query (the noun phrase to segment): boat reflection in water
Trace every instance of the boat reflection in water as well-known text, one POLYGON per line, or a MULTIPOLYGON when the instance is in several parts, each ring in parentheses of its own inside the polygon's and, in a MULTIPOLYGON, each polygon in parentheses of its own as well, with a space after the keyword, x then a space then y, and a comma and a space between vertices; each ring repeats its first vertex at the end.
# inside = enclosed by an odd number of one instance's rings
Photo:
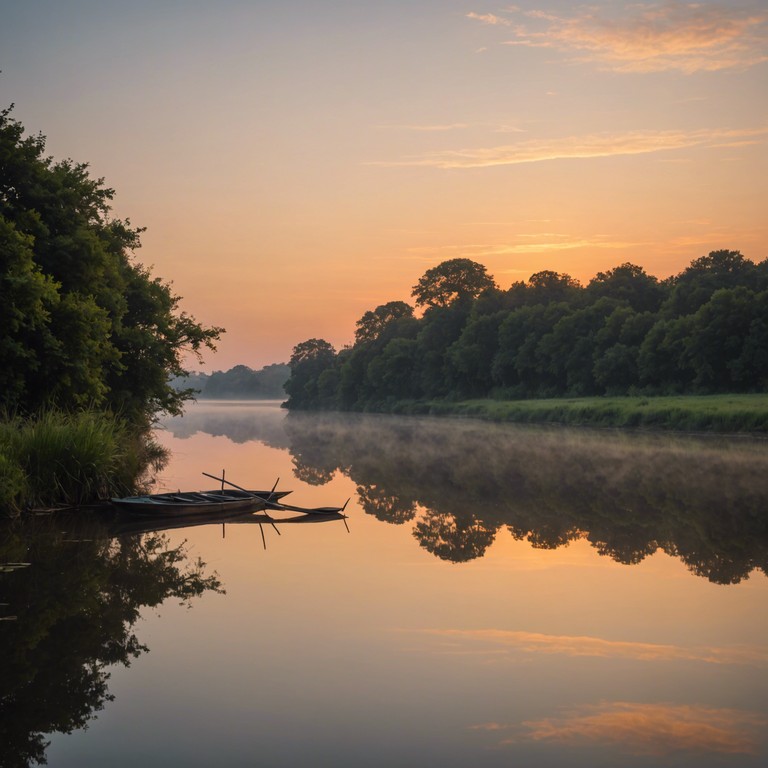
POLYGON ((288 526, 346 521, 342 514, 313 515, 234 511, 172 516, 125 514, 106 506, 86 512, 27 517, 0 522, 0 563, 11 564, 0 572, 0 729, 0 765, 23 766, 45 762, 46 734, 71 732, 85 727, 113 698, 108 687, 110 665, 127 665, 149 650, 133 630, 144 608, 156 608, 171 598, 189 606, 206 593, 225 593, 217 572, 210 571, 202 559, 191 557, 185 542, 175 545, 165 533, 173 530, 217 526, 249 525, 262 527, 262 543, 266 550, 265 526, 277 531, 288 526))
POLYGON ((0 599, 0 637, 0 743, 22 759, 44 754, 53 766, 132 765, 396 766, 441 765, 445 768, 521 766, 731 768, 763 768, 768 754, 768 635, 766 562, 768 517, 768 445, 765 441, 528 428, 455 420, 288 414, 275 407, 198 403, 181 419, 169 420, 160 436, 173 455, 158 488, 195 487, 212 455, 236 477, 281 478, 302 502, 319 505, 351 495, 349 536, 345 518, 257 512, 212 522, 125 517, 32 518, 0 530, 0 565, 0 599))
POLYGON ((5 623, 0 632, 0 743, 8 761, 2 765, 22 766, 45 761, 46 734, 71 732, 83 728, 113 698, 108 690, 109 666, 119 664, 126 666, 148 650, 133 630, 143 608, 154 607, 173 597, 187 604, 207 592, 222 592, 222 585, 216 573, 208 571, 203 560, 190 558, 185 545, 172 545, 168 538, 158 533, 114 538, 107 525, 94 514, 74 517, 54 516, 18 520, 0 525, 0 562, 25 560, 31 565, 23 571, 5 575, 0 584, 0 599, 16 616, 16 621, 5 623))

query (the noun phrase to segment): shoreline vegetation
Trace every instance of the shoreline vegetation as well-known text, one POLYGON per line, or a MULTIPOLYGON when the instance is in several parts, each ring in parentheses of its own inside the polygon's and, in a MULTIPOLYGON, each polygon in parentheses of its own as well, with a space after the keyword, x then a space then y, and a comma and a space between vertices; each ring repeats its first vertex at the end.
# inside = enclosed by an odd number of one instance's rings
POLYGON ((768 410, 768 260, 755 263, 737 251, 718 250, 696 259, 679 274, 660 280, 630 262, 597 274, 586 286, 568 275, 545 270, 502 290, 483 265, 464 258, 450 259, 428 270, 413 288, 414 306, 395 300, 366 312, 356 323, 354 342, 338 351, 325 339, 312 338, 295 345, 290 360, 291 376, 285 387, 289 397, 284 407, 293 410, 368 412, 470 416, 496 421, 549 422, 577 425, 727 432, 765 432, 768 410))
POLYGON ((24 510, 75 507, 101 501, 110 497, 136 493, 144 489, 149 481, 149 473, 159 471, 167 461, 167 453, 155 440, 150 430, 137 428, 107 412, 87 411, 72 413, 52 409, 43 411, 30 418, 13 417, 0 420, 0 510, 4 510, 7 516, 16 516, 24 510))
POLYGON ((216 371, 211 374, 194 372, 182 377, 173 378, 169 383, 178 391, 194 390, 197 399, 225 400, 231 399, 254 400, 267 400, 285 397, 284 386, 290 375, 290 367, 284 363, 277 363, 256 370, 244 365, 238 365, 226 371, 216 371))
POLYGON ((456 401, 435 400, 429 401, 398 401, 377 412, 402 415, 426 415, 445 417, 469 418, 500 423, 549 424, 578 427, 656 430, 768 436, 768 394, 723 394, 719 395, 691 395, 648 397, 598 397, 513 400, 475 399, 456 401))
POLYGON ((214 350, 223 328, 202 325, 181 309, 171 286, 134 258, 144 229, 111 214, 114 190, 89 175, 88 164, 55 160, 46 154, 43 134, 27 136, 23 125, 11 117, 13 106, 0 110, 0 409, 0 514, 15 515, 29 507, 90 504, 114 494, 127 494, 142 487, 148 469, 161 465, 164 455, 150 432, 160 413, 180 414, 194 390, 173 388, 169 381, 187 376, 185 360, 200 358, 204 349, 214 350))

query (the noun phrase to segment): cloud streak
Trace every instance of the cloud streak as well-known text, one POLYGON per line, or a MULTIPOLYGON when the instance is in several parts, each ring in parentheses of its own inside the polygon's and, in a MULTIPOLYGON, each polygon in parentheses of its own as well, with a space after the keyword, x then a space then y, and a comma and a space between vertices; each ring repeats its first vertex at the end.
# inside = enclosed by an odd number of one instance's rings
POLYGON ((422 166, 443 169, 470 169, 571 159, 588 159, 645 154, 698 147, 720 147, 738 142, 761 143, 768 133, 766 128, 748 129, 703 129, 691 131, 676 130, 660 131, 636 131, 620 133, 601 133, 549 139, 537 139, 499 146, 436 151, 393 161, 375 161, 368 164, 383 166, 422 166))
POLYGON ((412 253, 425 253, 433 255, 439 253, 460 254, 470 258, 478 258, 511 255, 546 253, 578 249, 619 249, 635 247, 643 243, 596 238, 574 238, 556 233, 538 233, 536 234, 518 234, 517 238, 530 240, 522 243, 473 243, 432 246, 420 246, 407 249, 412 253))
POLYGON ((513 6, 504 15, 469 13, 468 18, 486 25, 508 29, 514 37, 503 42, 508 45, 547 48, 563 53, 574 63, 592 63, 605 70, 629 73, 676 71, 689 74, 730 69, 743 70, 768 60, 768 15, 765 11, 722 3, 716 5, 670 1, 665 2, 628 5, 623 14, 612 14, 606 8, 590 6, 570 16, 548 13, 540 10, 526 11, 513 6))
POLYGON ((608 640, 589 636, 569 636, 494 629, 465 630, 453 629, 433 629, 422 632, 446 640, 453 640, 463 644, 468 652, 498 654, 499 649, 536 654, 554 654, 575 657, 591 657, 625 659, 640 661, 689 661, 716 664, 745 665, 763 668, 768 667, 768 646, 747 646, 715 647, 703 646, 691 647, 663 644, 608 640))
POLYGON ((501 739, 502 746, 528 742, 551 742, 571 746, 590 744, 612 745, 636 755, 662 756, 682 752, 712 754, 757 754, 759 746, 761 730, 768 724, 768 719, 753 712, 724 708, 718 709, 699 706, 621 702, 607 702, 597 705, 588 705, 566 712, 562 716, 522 722, 516 725, 506 725, 493 722, 471 726, 472 730, 485 731, 499 735, 510 732, 510 737, 501 739))

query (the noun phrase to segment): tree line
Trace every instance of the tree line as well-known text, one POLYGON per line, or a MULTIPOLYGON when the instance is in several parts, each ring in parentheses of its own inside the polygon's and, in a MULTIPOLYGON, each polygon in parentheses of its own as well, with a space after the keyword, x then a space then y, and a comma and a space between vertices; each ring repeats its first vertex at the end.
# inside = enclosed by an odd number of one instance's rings
POLYGON ((291 376, 286 385, 288 408, 331 410, 388 410, 403 400, 489 398, 513 399, 618 395, 698 394, 765 391, 768 384, 768 260, 756 263, 734 250, 718 250, 696 259, 679 274, 660 280, 630 262, 598 274, 584 286, 568 275, 545 269, 503 291, 482 265, 465 258, 450 259, 428 270, 413 288, 414 305, 394 300, 365 313, 356 324, 354 343, 338 351, 325 339, 308 339, 295 346, 290 360, 291 376))
POLYGON ((185 376, 171 379, 171 385, 178 390, 194 390, 197 396, 208 399, 279 399, 285 396, 284 385, 290 375, 290 368, 286 363, 270 364, 258 370, 242 365, 238 365, 226 371, 215 371, 211 374, 193 372, 185 376))

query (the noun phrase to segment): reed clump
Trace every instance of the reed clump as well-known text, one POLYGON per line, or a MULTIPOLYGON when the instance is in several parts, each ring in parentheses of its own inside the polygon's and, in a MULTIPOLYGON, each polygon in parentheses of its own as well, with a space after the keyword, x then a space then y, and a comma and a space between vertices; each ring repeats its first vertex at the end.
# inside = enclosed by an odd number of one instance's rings
POLYGON ((151 469, 160 469, 166 458, 166 452, 154 440, 149 430, 138 430, 111 413, 99 411, 66 412, 58 410, 46 410, 32 418, 8 417, 0 420, 0 509, 13 515, 27 508, 59 506, 76 506, 92 503, 112 496, 133 493, 139 489, 151 469))

